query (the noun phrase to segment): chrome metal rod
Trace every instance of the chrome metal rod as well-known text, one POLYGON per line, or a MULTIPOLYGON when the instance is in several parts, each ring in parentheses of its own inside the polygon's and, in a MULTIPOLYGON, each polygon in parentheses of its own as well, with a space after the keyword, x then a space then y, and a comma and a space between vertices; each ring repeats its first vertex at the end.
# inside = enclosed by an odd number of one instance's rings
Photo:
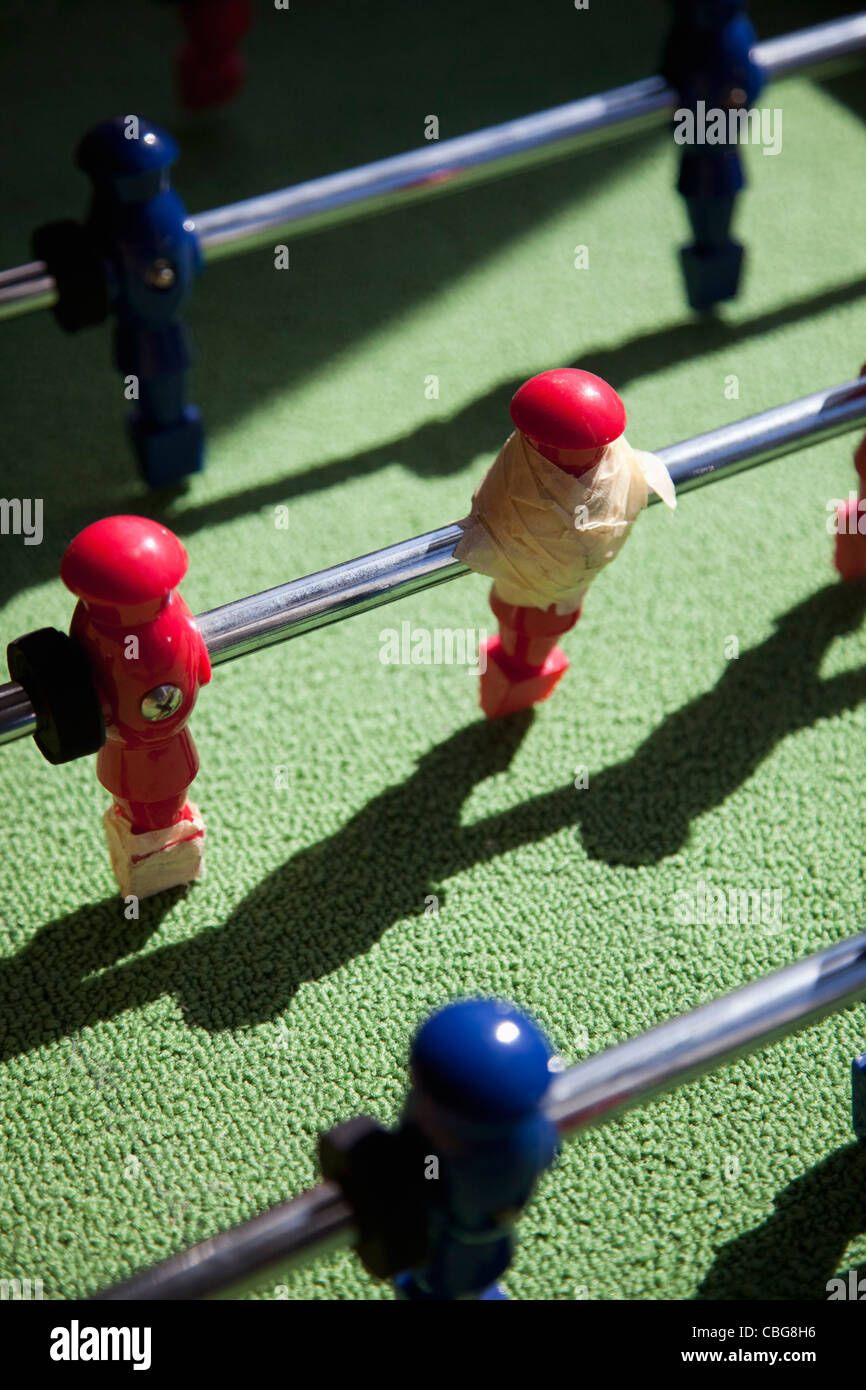
POLYGON ((469 572, 464 564, 454 558, 454 550, 464 530, 460 523, 453 524, 238 601, 232 602, 199 615, 196 619, 214 665, 404 597, 469 572))
MULTIPOLYGON (((811 1024, 866 995, 866 933, 829 948, 659 1026, 558 1075, 552 1083, 544 1107, 564 1138, 572 1138, 588 1127, 603 1123, 659 1094, 811 1024)), ((258 1286, 271 1274, 335 1244, 352 1245, 356 1239, 351 1210, 334 1185, 329 1183, 169 1259, 99 1296, 105 1300, 166 1300, 231 1297, 258 1286)))
MULTIPOLYGON (((470 572, 453 554, 464 527, 458 522, 200 614, 196 620, 215 665, 399 599, 470 572)), ((859 378, 657 451, 674 478, 678 492, 685 492, 866 424, 866 378, 859 378)), ((13 682, 0 687, 0 746, 35 732, 35 713, 22 688, 13 682)))
POLYGON ((0 744, 7 743, 34 733, 36 728, 36 719, 34 709, 22 687, 13 681, 0 686, 0 744))
MULTIPOLYGON (((462 188, 560 158, 607 141, 624 138, 664 122, 677 103, 677 96, 659 75, 594 96, 385 159, 192 216, 206 261, 269 244, 286 233, 297 236, 339 223, 401 207, 420 199, 462 188)), ((756 44, 753 54, 771 80, 803 70, 826 72, 856 58, 866 45, 866 13, 859 13, 756 44)), ((42 261, 0 272, 0 319, 56 303, 56 288, 42 261)))
POLYGON ((404 207, 421 199, 461 189, 568 156, 579 149, 623 139, 663 123, 676 99, 661 77, 651 77, 604 93, 444 141, 433 141, 427 146, 197 215, 194 220, 207 261, 272 243, 282 235, 301 235, 347 221, 404 207))
POLYGON ((357 1239, 353 1213, 336 1184, 327 1182, 314 1189, 196 1245, 95 1296, 98 1301, 124 1301, 187 1300, 240 1297, 246 1291, 260 1288, 270 1278, 277 1284, 281 1276, 313 1254, 353 1245, 357 1239))
POLYGON ((818 68, 825 72, 836 72, 845 67, 860 53, 866 43, 866 12, 861 12, 757 43, 752 52, 758 63, 762 65, 770 79, 778 80, 794 72, 808 70, 813 76, 818 68))
MULTIPOLYGON (((433 142, 424 148, 199 215, 195 219, 207 260, 272 242, 281 233, 303 234, 335 223, 401 207, 420 198, 451 191, 556 160, 615 139, 620 140, 662 123, 677 105, 678 97, 659 75, 445 142, 433 142)), ((752 51, 770 79, 802 69, 837 64, 866 48, 866 12, 761 43, 752 51)))
MULTIPOLYGON (((861 377, 835 387, 812 394, 657 451, 670 473, 679 494, 702 486, 718 476, 728 477, 799 449, 825 441, 862 425, 866 419, 866 377, 861 377)), ((650 504, 659 500, 655 494, 650 494, 650 504)))
POLYGON ((55 279, 50 275, 44 262, 31 263, 33 268, 31 274, 21 274, 16 278, 16 272, 28 271, 31 267, 19 267, 3 273, 10 279, 8 283, 0 284, 0 320, 43 309, 51 308, 58 302, 59 296, 55 279))
POLYGON ((603 1122, 659 1094, 804 1027, 866 996, 866 934, 861 934, 796 963, 602 1053, 559 1075, 552 1083, 545 1107, 564 1137, 603 1122))

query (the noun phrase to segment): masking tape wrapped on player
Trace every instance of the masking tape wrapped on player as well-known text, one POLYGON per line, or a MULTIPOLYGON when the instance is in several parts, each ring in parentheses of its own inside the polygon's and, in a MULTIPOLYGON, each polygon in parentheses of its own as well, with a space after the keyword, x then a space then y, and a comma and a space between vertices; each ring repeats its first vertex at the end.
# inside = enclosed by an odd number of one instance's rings
POLYGON ((576 611, 590 585, 622 548, 640 511, 645 507, 652 489, 672 512, 676 506, 674 485, 664 464, 654 454, 632 448, 623 435, 606 445, 598 462, 576 478, 538 452, 519 430, 511 434, 474 495, 471 513, 463 522, 464 532, 455 554, 467 566, 494 579, 497 595, 506 603, 543 609, 553 606, 559 615, 576 611))

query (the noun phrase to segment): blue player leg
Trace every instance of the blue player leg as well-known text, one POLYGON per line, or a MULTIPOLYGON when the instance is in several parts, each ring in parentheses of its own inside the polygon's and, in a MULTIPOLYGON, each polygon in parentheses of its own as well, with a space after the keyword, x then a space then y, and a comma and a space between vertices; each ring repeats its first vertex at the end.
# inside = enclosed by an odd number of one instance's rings
POLYGON ((855 1135, 862 1144, 866 1145, 866 1051, 853 1059, 852 1066, 852 1116, 855 1135))

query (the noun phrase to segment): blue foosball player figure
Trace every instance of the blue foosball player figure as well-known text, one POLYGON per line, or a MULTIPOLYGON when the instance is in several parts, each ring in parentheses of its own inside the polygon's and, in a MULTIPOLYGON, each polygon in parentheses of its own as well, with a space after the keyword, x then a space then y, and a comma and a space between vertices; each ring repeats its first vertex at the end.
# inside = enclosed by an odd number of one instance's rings
POLYGON ((114 362, 123 379, 125 396, 135 404, 127 424, 142 476, 152 488, 174 485, 203 467, 203 426, 199 410, 187 402, 187 378, 192 356, 182 315, 202 262, 195 228, 178 194, 170 186, 169 170, 179 157, 178 145, 168 133, 135 114, 105 120, 86 133, 77 150, 77 164, 90 178, 93 190, 88 216, 82 224, 67 220, 38 229, 34 237, 34 252, 46 261, 59 286, 55 317, 68 332, 114 317, 114 362))
POLYGON ((549 1044, 535 1024, 511 1006, 492 1000, 465 1000, 437 1012, 420 1028, 411 1051, 412 1086, 403 1115, 403 1124, 419 1130, 430 1149, 426 1157, 428 1181, 439 1185, 431 1220, 429 1256, 421 1266, 399 1276, 395 1283, 401 1297, 414 1300, 473 1299, 493 1302, 508 1297, 497 1282, 513 1257, 513 1224, 530 1197, 541 1172, 554 1161, 558 1134, 539 1106, 551 1079, 549 1044))
POLYGON ((732 116, 745 118, 762 88, 762 71, 750 54, 757 40, 743 0, 673 0, 674 22, 662 60, 662 73, 678 94, 680 107, 691 115, 691 128, 686 120, 674 137, 683 145, 678 190, 686 202, 694 242, 680 251, 689 304, 697 311, 705 311, 737 294, 744 254, 742 245, 731 236, 731 225, 736 199, 746 182, 738 149, 739 127, 732 133, 732 116))
POLYGON ((494 999, 467 999, 450 1004, 433 1015, 415 1036, 410 1055, 412 1083, 399 1124, 390 1131, 368 1116, 357 1116, 320 1136, 319 1151, 323 1176, 339 1184, 352 1207, 358 1233, 355 1248, 367 1270, 376 1277, 393 1281, 400 1297, 410 1300, 501 1300, 507 1297, 498 1281, 513 1257, 513 1224, 532 1194, 539 1176, 557 1156, 558 1131, 542 1106, 554 1069, 550 1045, 535 1023, 512 1006, 494 999))
POLYGON ((137 404, 128 423, 143 477, 153 487, 173 484, 202 467, 203 429, 200 412, 186 402, 186 381, 191 359, 186 328, 180 317, 201 264, 197 239, 180 197, 170 188, 168 172, 179 156, 177 144, 166 132, 136 117, 119 117, 99 124, 86 135, 78 150, 78 164, 90 177, 95 188, 87 225, 110 265, 115 315, 115 365, 125 380, 134 378, 138 388, 137 404))

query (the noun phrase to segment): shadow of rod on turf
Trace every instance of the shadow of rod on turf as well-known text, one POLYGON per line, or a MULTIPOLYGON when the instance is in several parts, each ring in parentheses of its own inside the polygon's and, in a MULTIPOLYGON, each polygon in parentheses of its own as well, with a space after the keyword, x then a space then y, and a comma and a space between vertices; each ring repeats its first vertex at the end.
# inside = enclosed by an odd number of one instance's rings
MULTIPOLYGON (((526 378, 521 377, 498 384, 452 416, 421 425, 411 433, 352 456, 338 456, 287 477, 198 505, 186 505, 175 516, 173 495, 151 497, 148 512, 184 535, 233 520, 237 515, 280 504, 372 474, 395 463, 423 479, 465 472, 469 460, 488 454, 491 462, 508 430, 510 400, 526 378)), ((847 304, 866 293, 866 278, 861 277, 737 323, 713 313, 644 333, 614 347, 586 348, 570 364, 596 373, 622 391, 629 383, 695 356, 772 333, 787 324, 847 304)), ((675 441, 670 440, 640 441, 643 447, 660 448, 675 441)), ((467 510, 470 493, 481 479, 468 479, 467 510)), ((141 499, 131 501, 132 511, 141 507, 141 499)), ((857 363, 852 360, 850 376, 856 376, 857 363)), ((641 438, 639 424, 633 427, 636 439, 641 438)), ((811 390, 833 384, 816 382, 811 390)))
MULTIPOLYGON (((70 971, 81 973, 80 959, 64 947, 67 931, 87 949, 87 920, 106 906, 85 908, 42 929, 23 952, 0 965, 0 1020, 13 1051, 26 1050, 44 1040, 169 993, 178 997, 188 1023, 218 1032, 277 1018, 303 981, 322 978, 368 950, 393 923, 424 914, 428 894, 444 899, 442 884, 461 871, 574 827, 589 858, 632 867, 656 863, 686 845, 693 819, 725 801, 787 735, 866 700, 866 667, 821 680, 819 665, 833 639, 858 628, 866 608, 866 586, 830 585, 781 616, 772 636, 728 663, 716 686, 665 719, 628 760, 591 775, 589 788, 577 791, 571 782, 464 827, 461 812, 470 793, 485 778, 506 771, 532 722, 531 712, 494 723, 474 722, 428 750, 406 782, 385 789, 327 839, 301 850, 253 888, 224 923, 75 983, 70 971), (21 998, 44 999, 43 1012, 22 1012, 21 998)), ((592 711, 577 701, 589 728, 592 711)), ((569 700, 567 682, 555 698, 569 700)))
MULTIPOLYGON (((694 1295, 701 1300, 829 1300, 828 1282, 836 1276, 848 1281, 849 1270, 836 1275, 851 1239, 866 1232, 866 1147, 856 1143, 840 1149, 784 1188, 776 1197, 774 1213, 758 1227, 737 1237, 720 1248, 710 1269, 694 1295)), ((854 1271, 859 1280, 866 1272, 866 1265, 854 1271)))
MULTIPOLYGON (((574 161, 566 177, 552 180, 544 170, 527 170, 520 176, 521 198, 502 180, 472 190, 470 218, 437 217, 421 204, 390 213, 373 232, 361 233, 363 250, 357 253, 355 228, 323 228, 301 253, 291 285, 262 270, 259 256, 242 256, 218 271, 218 290, 202 286, 191 305, 193 325, 199 308, 208 322, 195 331, 204 358, 190 385, 209 439, 247 419, 267 400, 313 378, 351 345, 352 350, 487 263, 580 193, 581 205, 588 207, 642 158, 660 132, 610 150, 604 162, 584 155, 574 161), (243 345, 243 370, 238 370, 239 340, 243 345)), ((143 491, 117 415, 111 412, 99 423, 101 406, 96 407, 74 452, 103 458, 108 477, 83 486, 80 467, 70 465, 69 431, 42 429, 36 460, 30 445, 33 419, 80 418, 89 390, 78 355, 64 343, 57 359, 63 366, 29 378, 27 418, 17 427, 27 435, 24 448, 14 425, 3 459, 6 496, 49 495, 40 546, 6 548, 9 561, 0 566, 0 606, 15 593, 56 577, 62 550, 79 530, 108 512, 147 514, 185 534, 266 507, 270 497, 282 504, 304 491, 318 491, 350 475, 350 464, 306 469, 307 487, 290 477, 274 484, 236 490, 223 502, 194 504, 201 491, 193 480, 165 493, 143 491)), ((420 436, 425 447, 422 473, 448 472, 466 464, 459 442, 436 431, 420 436), (437 467, 435 450, 444 451, 437 467)), ((16 339, 18 354, 39 353, 39 334, 31 320, 21 320, 3 333, 16 339)), ((370 450, 364 474, 393 463, 394 450, 370 450)), ((103 335, 104 400, 112 398, 107 335, 103 335)), ((580 282, 576 277, 570 288, 580 318, 580 282)), ((287 467, 295 449, 292 430, 286 436, 287 467)), ((503 428, 500 419, 486 445, 489 449, 503 428)), ((535 342, 534 325, 527 324, 527 343, 535 342)), ((229 469, 221 487, 229 489, 233 475, 229 469)), ((377 393, 376 419, 383 405, 377 393)))
MULTIPOLYGON (((186 538, 207 527, 225 524, 239 516, 290 503, 294 499, 367 477, 396 463, 423 479, 465 472, 469 460, 486 455, 491 462, 508 430, 510 400, 525 378, 521 377, 498 384, 450 417, 422 424, 413 432, 351 456, 336 456, 301 472, 196 505, 188 485, 143 497, 139 490, 112 500, 111 511, 150 515, 186 538)), ((773 331, 808 314, 823 313, 866 293, 866 280, 862 277, 734 324, 717 315, 707 315, 642 334, 612 348, 587 348, 571 364, 596 373, 622 391, 627 384, 692 356, 730 346, 773 331)), ((47 520, 45 542, 27 557, 26 583, 19 564, 0 571, 0 605, 16 592, 56 577, 58 557, 74 533, 105 513, 105 504, 88 499, 54 508, 54 522, 47 520)), ((636 422, 633 438, 643 447, 660 448, 674 440, 645 440, 636 422)), ((467 478, 466 510, 481 475, 467 478)), ((210 603, 223 602, 227 595, 213 593, 210 603)), ((452 518, 442 517, 430 519, 431 528, 452 518)), ((814 389, 833 384, 816 382, 814 389)), ((334 563, 349 556, 334 556, 334 563)))

